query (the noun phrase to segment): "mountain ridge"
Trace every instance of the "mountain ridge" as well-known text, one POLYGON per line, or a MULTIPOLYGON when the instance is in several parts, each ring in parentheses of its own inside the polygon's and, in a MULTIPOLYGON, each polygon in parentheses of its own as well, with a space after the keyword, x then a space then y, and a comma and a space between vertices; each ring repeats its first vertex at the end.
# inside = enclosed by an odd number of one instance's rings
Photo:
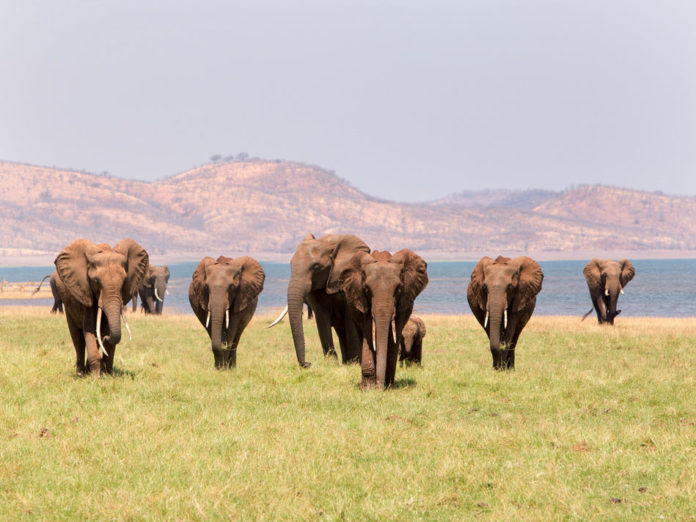
POLYGON ((79 236, 111 243, 131 236, 155 254, 168 255, 185 252, 292 252, 305 233, 356 233, 373 248, 395 250, 402 248, 443 253, 471 252, 489 255, 501 252, 536 252, 563 253, 620 251, 677 252, 696 250, 696 198, 597 185, 583 185, 562 191, 465 191, 430 202, 400 203, 369 196, 328 170, 300 162, 256 160, 210 163, 155 181, 130 180, 108 175, 0 161, 0 212, 4 218, 0 224, 0 254, 21 249, 54 253, 79 236))

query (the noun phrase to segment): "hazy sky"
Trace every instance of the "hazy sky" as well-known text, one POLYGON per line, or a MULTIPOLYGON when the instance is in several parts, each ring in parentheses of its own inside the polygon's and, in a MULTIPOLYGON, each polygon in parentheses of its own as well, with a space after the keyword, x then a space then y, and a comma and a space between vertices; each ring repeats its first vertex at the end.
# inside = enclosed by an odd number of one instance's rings
POLYGON ((430 199, 465 190, 489 188, 565 188, 574 184, 599 183, 696 196, 696 3, 692 1, 540 1, 534 0, 426 1, 296 1, 0 0, 0 159, 84 169, 144 180, 158 179, 206 162, 212 154, 246 153, 264 158, 297 160, 326 167, 373 196, 409 201, 430 199))

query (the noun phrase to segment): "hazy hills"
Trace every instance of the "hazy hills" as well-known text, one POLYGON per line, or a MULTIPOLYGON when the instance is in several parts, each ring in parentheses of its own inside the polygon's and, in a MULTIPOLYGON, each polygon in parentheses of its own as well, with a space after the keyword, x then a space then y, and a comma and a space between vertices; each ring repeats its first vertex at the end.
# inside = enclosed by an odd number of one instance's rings
POLYGON ((358 234, 373 248, 396 250, 403 247, 443 253, 487 253, 546 252, 571 255, 575 252, 674 251, 696 250, 696 199, 603 186, 584 186, 558 193, 540 190, 464 192, 436 201, 418 204, 405 204, 377 199, 364 194, 330 172, 314 166, 281 161, 250 161, 211 164, 155 182, 145 182, 0 161, 0 254, 16 254, 18 249, 54 253, 78 236, 113 243, 124 237, 134 237, 154 254, 242 253, 270 253, 291 252, 307 231, 318 235, 329 232, 350 232, 358 234))

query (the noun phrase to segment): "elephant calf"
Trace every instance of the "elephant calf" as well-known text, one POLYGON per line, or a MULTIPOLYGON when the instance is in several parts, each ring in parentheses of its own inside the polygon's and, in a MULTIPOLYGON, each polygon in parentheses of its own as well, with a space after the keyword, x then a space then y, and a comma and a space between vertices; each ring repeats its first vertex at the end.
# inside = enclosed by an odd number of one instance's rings
POLYGON ((215 365, 219 369, 236 367, 236 351, 242 333, 251 320, 256 309, 259 295, 263 288, 265 274, 260 264, 250 257, 241 257, 234 259, 221 256, 216 260, 210 257, 203 258, 194 271, 189 289, 189 300, 193 311, 210 336, 215 365), (221 348, 224 342, 225 349, 221 348))
POLYGON ((426 328, 422 319, 412 315, 406 324, 403 329, 401 342, 400 361, 402 367, 405 361, 407 365, 414 363, 420 366, 422 362, 422 347, 423 339, 426 334, 426 328))
POLYGON ((539 265, 531 258, 523 256, 512 259, 499 256, 494 260, 489 257, 483 257, 474 268, 467 291, 467 297, 471 310, 488 335, 495 369, 513 369, 515 362, 515 348, 519 335, 533 313, 536 302, 536 296, 542 289, 543 273, 539 265))

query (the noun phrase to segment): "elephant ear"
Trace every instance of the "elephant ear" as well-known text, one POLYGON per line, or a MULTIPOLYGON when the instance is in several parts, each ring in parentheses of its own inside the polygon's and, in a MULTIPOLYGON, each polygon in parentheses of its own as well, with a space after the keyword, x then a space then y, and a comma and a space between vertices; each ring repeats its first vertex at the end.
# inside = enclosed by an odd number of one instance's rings
POLYGON ((348 234, 343 235, 330 235, 324 236, 320 239, 335 243, 331 253, 332 265, 327 282, 326 288, 327 294, 334 294, 340 290, 340 284, 339 280, 342 272, 347 266, 354 254, 358 252, 364 252, 369 254, 370 249, 361 239, 354 235, 348 234))
POLYGON ((197 308, 207 312, 208 301, 205 295, 206 269, 208 266, 215 263, 214 259, 206 255, 199 263, 193 273, 192 277, 192 281, 189 288, 189 299, 195 310, 197 308))
POLYGON ((515 259, 514 262, 520 266, 518 289, 518 300, 516 310, 521 311, 526 308, 541 290, 544 275, 538 263, 529 257, 523 256, 515 259))
POLYGON ((632 280, 635 274, 635 269, 631 262, 627 259, 622 259, 618 261, 618 263, 621 269, 620 280, 621 286, 624 287, 632 280))
POLYGON ((495 261, 492 258, 485 256, 477 263, 472 272, 470 281, 467 290, 467 298, 471 308, 475 306, 482 311, 486 311, 486 297, 484 289, 484 268, 495 261))
POLYGON ((126 268, 127 278, 121 290, 123 302, 127 302, 139 287, 149 266, 149 256, 145 249, 135 241, 131 239, 123 239, 114 247, 114 251, 121 253, 126 257, 126 268))
POLYGON ((587 264, 584 268, 583 271, 584 276, 590 289, 593 290, 600 288, 601 284, 601 269, 600 267, 603 262, 602 260, 596 258, 592 258, 587 264))
POLYGON ((261 266, 257 261, 250 257, 245 256, 236 260, 241 263, 241 277, 239 285, 239 290, 234 305, 234 312, 237 313, 247 308, 252 301, 258 296, 263 289, 265 274, 261 266))
POLYGON ((402 249, 394 254, 389 261, 391 263, 403 264, 402 272, 403 288, 399 301, 402 307, 412 307, 414 299, 424 290, 428 283, 427 264, 424 259, 409 249, 402 249))
POLYGON ((88 280, 87 271, 87 255, 95 253, 98 249, 96 245, 87 239, 78 239, 63 249, 54 261, 58 275, 73 297, 84 306, 89 307, 93 306, 93 294, 88 280))
POLYGON ((364 289, 364 283, 365 279, 363 267, 368 264, 376 262, 371 255, 365 252, 359 251, 353 255, 341 273, 339 279, 339 284, 340 290, 344 292, 348 304, 365 315, 369 310, 369 304, 366 297, 364 289))

